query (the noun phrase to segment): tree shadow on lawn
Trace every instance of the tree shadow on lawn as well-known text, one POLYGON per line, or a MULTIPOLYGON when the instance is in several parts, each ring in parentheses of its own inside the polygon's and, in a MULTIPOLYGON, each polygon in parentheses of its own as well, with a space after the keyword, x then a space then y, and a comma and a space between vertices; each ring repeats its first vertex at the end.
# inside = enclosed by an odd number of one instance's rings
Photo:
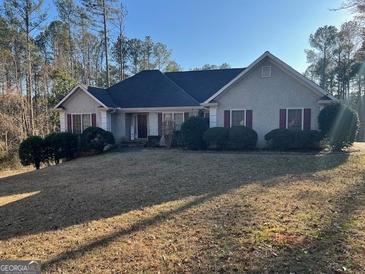
POLYGON ((18 236, 65 228, 69 226, 122 214, 133 210, 184 198, 189 196, 210 195, 217 195, 250 183, 270 179, 271 184, 281 183, 280 179, 275 182, 275 178, 286 175, 301 176, 308 176, 315 172, 334 168, 347 160, 348 155, 344 154, 338 155, 252 155, 229 153, 220 154, 196 153, 173 151, 144 150, 137 152, 114 153, 79 159, 56 166, 37 171, 6 178, 0 179, 0 197, 39 191, 37 194, 0 206, 0 240, 5 240, 18 236))
MULTIPOLYGON (((351 226, 355 216, 356 211, 365 208, 365 187, 364 180, 346 190, 346 192, 336 198, 335 202, 334 211, 329 218, 329 223, 320 229, 318 236, 307 241, 299 242, 295 244, 289 244, 279 247, 275 256, 270 256, 261 261, 261 267, 256 273, 340 273, 349 271, 352 273, 362 273, 364 270, 353 257, 353 252, 363 255, 363 251, 354 249, 347 241, 351 238, 351 240, 356 241, 356 239, 352 239, 353 235, 351 231, 351 226)), ((363 177, 365 181, 365 173, 363 177)))

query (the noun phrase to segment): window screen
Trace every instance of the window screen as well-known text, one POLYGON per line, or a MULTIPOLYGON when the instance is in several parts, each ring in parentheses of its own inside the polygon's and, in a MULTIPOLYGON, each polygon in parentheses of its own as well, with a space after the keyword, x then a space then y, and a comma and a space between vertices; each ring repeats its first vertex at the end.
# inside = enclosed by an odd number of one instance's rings
POLYGON ((82 130, 84 130, 89 127, 91 127, 91 115, 89 114, 83 114, 82 117, 82 130))
POLYGON ((72 123, 73 133, 79 134, 80 132, 81 134, 81 115, 72 115, 72 123))
POLYGON ((180 130, 184 119, 184 114, 182 113, 174 113, 174 120, 175 126, 175 130, 180 130))
POLYGON ((232 126, 244 126, 244 110, 232 110, 232 126))
POLYGON ((288 117, 287 128, 290 129, 301 130, 302 128, 302 109, 288 109, 288 117))

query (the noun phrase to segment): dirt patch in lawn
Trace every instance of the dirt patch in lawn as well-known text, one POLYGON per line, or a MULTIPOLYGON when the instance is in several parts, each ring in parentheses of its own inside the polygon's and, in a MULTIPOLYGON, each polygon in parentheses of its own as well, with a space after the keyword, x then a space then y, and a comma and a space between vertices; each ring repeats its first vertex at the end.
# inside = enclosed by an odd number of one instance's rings
POLYGON ((361 271, 365 266, 365 183, 365 155, 351 156, 345 154, 327 155, 271 155, 228 153, 200 153, 171 150, 140 150, 96 156, 77 160, 41 170, 0 179, 0 201, 8 201, 0 205, 0 258, 42 259, 45 272, 98 272, 210 272, 310 272, 361 271))

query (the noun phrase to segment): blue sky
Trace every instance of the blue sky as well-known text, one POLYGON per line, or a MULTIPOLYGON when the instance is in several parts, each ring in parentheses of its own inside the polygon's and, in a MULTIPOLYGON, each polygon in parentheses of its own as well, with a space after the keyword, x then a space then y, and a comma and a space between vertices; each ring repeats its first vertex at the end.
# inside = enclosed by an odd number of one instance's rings
MULTIPOLYGON (((268 50, 302 73, 306 67, 306 57, 303 49, 309 48, 308 38, 319 26, 328 25, 340 26, 342 22, 350 20, 351 16, 348 11, 331 11, 329 10, 341 6, 342 0, 203 0, 124 0, 123 2, 128 11, 126 22, 126 36, 142 38, 149 34, 154 40, 166 43, 173 53, 173 57, 184 69, 188 69, 206 64, 220 64, 227 61, 232 67, 245 67, 265 51, 268 50)), ((52 0, 47 0, 52 10, 52 0)))

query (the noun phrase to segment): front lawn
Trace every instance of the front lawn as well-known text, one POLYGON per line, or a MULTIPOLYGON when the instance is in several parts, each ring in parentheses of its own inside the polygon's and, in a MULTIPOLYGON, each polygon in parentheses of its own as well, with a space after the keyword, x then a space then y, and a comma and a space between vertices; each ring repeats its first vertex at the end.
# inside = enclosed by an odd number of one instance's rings
POLYGON ((332 154, 324 155, 282 154, 262 154, 191 152, 152 149, 109 154, 79 159, 56 166, 0 179, 0 259, 41 259, 45 272, 83 273, 186 272, 275 272, 282 273, 297 272, 362 272, 365 266, 365 155, 332 154))

